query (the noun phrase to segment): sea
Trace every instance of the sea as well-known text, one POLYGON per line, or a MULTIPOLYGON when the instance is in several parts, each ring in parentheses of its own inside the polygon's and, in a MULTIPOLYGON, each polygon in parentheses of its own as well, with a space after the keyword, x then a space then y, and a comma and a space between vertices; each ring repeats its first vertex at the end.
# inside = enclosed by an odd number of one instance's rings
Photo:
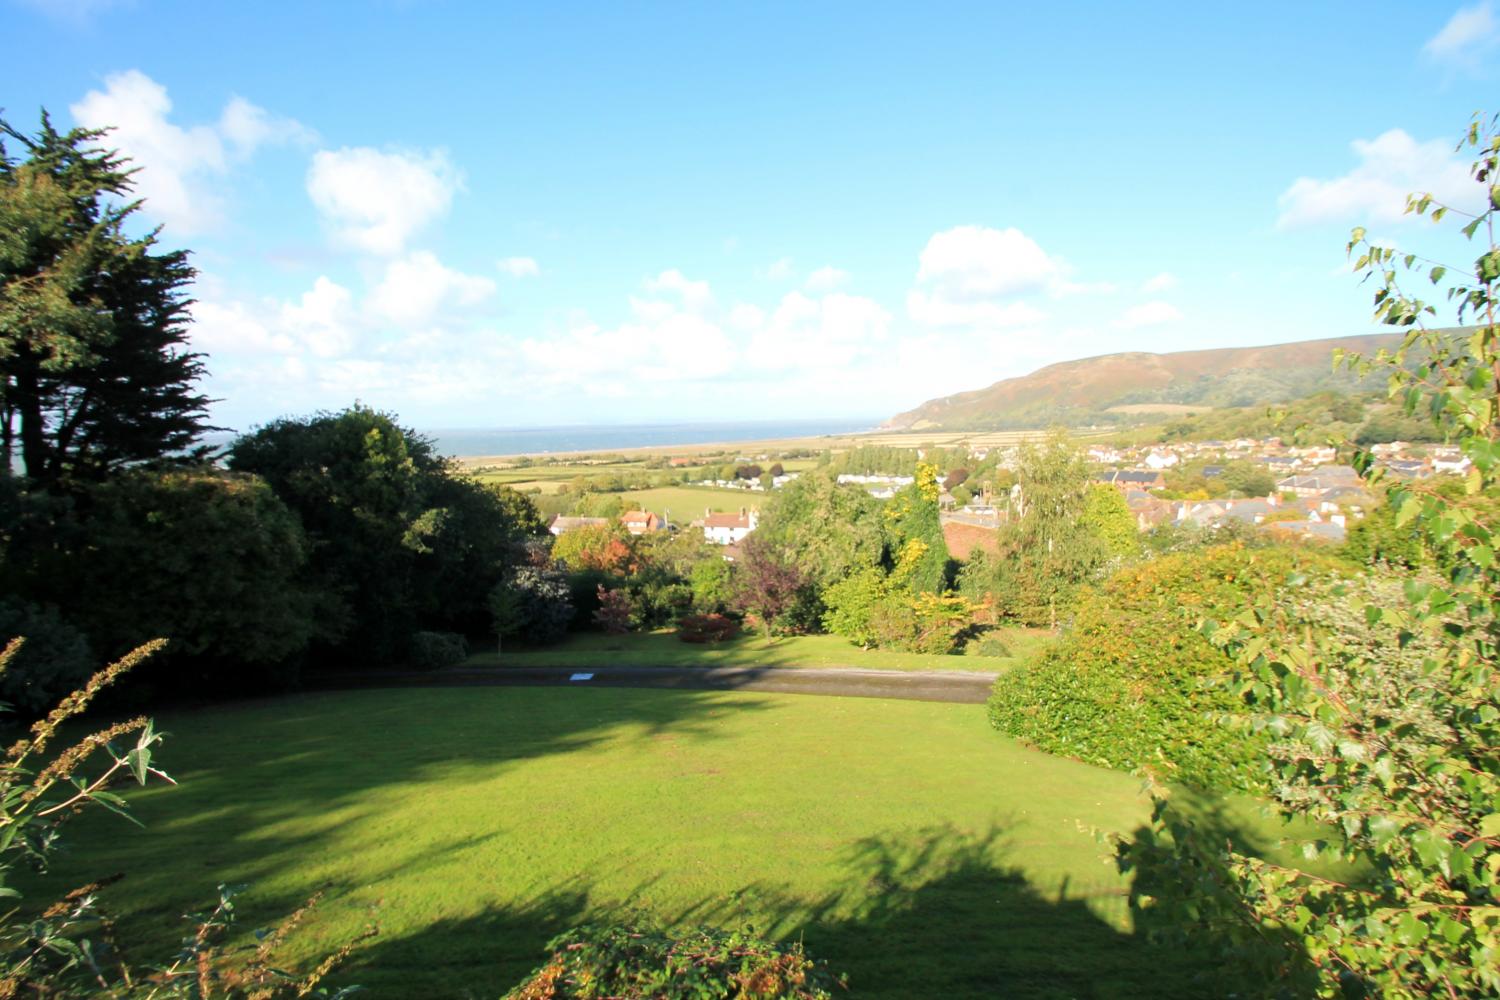
POLYGON ((859 419, 823 419, 647 424, 591 425, 509 428, 438 428, 417 430, 434 440, 440 453, 456 457, 523 454, 538 455, 554 452, 605 452, 630 448, 753 441, 790 438, 808 438, 864 432, 874 429, 881 421, 877 418, 859 419))
MULTIPOLYGON (((849 418, 841 419, 788 419, 747 421, 494 428, 414 428, 419 433, 433 440, 440 455, 462 458, 501 455, 539 455, 558 452, 608 452, 631 448, 740 442, 793 438, 809 438, 865 432, 877 427, 881 418, 849 418)), ((205 435, 205 442, 217 448, 229 445, 237 435, 222 432, 205 435)))

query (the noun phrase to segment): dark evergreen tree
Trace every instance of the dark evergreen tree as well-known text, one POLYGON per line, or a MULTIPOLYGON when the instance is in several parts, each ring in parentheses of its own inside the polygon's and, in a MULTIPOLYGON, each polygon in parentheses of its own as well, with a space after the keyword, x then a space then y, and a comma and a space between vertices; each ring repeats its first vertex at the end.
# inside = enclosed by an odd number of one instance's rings
POLYGON ((105 131, 78 129, 59 134, 44 112, 38 133, 30 138, 0 119, 0 463, 10 469, 18 456, 29 479, 50 487, 71 480, 95 480, 122 466, 190 451, 205 430, 207 399, 194 388, 204 371, 201 356, 187 349, 187 287, 195 275, 184 251, 158 251, 157 230, 135 239, 124 230, 141 203, 128 200, 132 172, 125 159, 98 146, 105 131), (25 158, 12 157, 5 139, 19 143, 25 158))

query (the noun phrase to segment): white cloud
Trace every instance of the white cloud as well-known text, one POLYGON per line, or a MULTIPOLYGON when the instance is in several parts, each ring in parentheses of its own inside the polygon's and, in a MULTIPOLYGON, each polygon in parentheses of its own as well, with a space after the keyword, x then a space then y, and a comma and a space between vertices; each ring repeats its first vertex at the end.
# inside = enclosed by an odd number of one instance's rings
POLYGON ((1424 44, 1423 51, 1428 57, 1466 68, 1478 68, 1480 57, 1500 45, 1500 20, 1497 20, 1491 0, 1484 0, 1472 6, 1459 8, 1439 32, 1424 44))
POLYGON ((1001 230, 971 225, 958 227, 933 235, 921 253, 917 281, 942 296, 957 301, 974 301, 985 298, 1042 290, 1063 275, 1063 267, 1030 238, 1014 227, 1001 230))
POLYGON ((1143 283, 1140 290, 1146 293, 1153 293, 1170 290, 1178 285, 1178 278, 1170 272, 1161 272, 1143 283))
POLYGON ((536 260, 530 257, 509 257, 498 261, 497 265, 501 272, 516 278, 535 277, 540 275, 540 269, 536 260))
POLYGON ((907 295, 906 308, 911 319, 924 327, 991 330, 1035 323, 1045 317, 1041 309, 1024 298, 1043 293, 1053 298, 1084 292, 1112 291, 1113 285, 1083 285, 1067 281, 1068 266, 1061 259, 1048 254, 1033 240, 1015 227, 1002 230, 971 225, 957 227, 932 235, 920 256, 915 286, 907 295))
POLYGON ((794 272, 794 263, 791 257, 781 257, 768 266, 765 272, 765 278, 776 281, 783 281, 792 277, 794 272))
POLYGON ((819 292, 826 292, 834 290, 844 284, 849 277, 849 272, 832 266, 825 266, 812 272, 806 281, 804 287, 810 291, 819 292))
POLYGON ((267 144, 306 141, 312 133, 291 119, 274 116, 240 96, 229 100, 218 123, 183 127, 168 120, 173 106, 166 88, 136 69, 107 76, 103 90, 91 90, 69 109, 81 127, 113 129, 105 140, 143 169, 134 176, 135 194, 145 200, 144 213, 168 226, 173 234, 192 234, 212 228, 222 220, 225 205, 217 190, 232 166, 267 144))
POLYGON ((264 320, 245 304, 237 301, 221 302, 203 297, 201 292, 200 297, 189 308, 191 320, 190 335, 194 349, 213 355, 247 353, 288 353, 296 348, 291 338, 283 334, 273 333, 264 320))
POLYGON ((684 306, 689 312, 701 313, 712 305, 713 299, 708 282, 688 279, 680 270, 670 269, 645 282, 645 287, 650 291, 675 293, 680 296, 684 306))
POLYGON ((1441 203, 1462 207, 1471 205, 1481 187, 1472 182, 1466 164, 1456 156, 1451 143, 1440 139, 1420 143, 1402 129, 1392 129, 1372 140, 1356 140, 1350 145, 1360 161, 1348 174, 1329 180, 1300 177, 1279 197, 1278 229, 1325 222, 1394 222, 1404 219, 1407 194, 1428 191, 1441 203))
POLYGON ((413 234, 448 210, 454 193, 461 187, 462 179, 443 151, 415 152, 383 152, 366 146, 316 152, 307 176, 307 192, 338 243, 363 251, 383 255, 398 255, 413 234))
POLYGON ((1115 322, 1115 326, 1122 329, 1133 329, 1161 325, 1182 320, 1182 314, 1176 307, 1164 301, 1156 300, 1131 307, 1115 322))
POLYGON ((955 301, 938 294, 932 294, 919 290, 911 290, 907 297, 907 312, 913 321, 925 327, 968 327, 984 329, 998 329, 1033 324, 1046 318, 1046 312, 1028 302, 1000 302, 989 300, 955 301))
POLYGON ((293 337, 300 346, 318 358, 331 358, 349 353, 356 345, 355 313, 352 294, 348 289, 321 275, 297 303, 284 303, 280 309, 278 323, 279 330, 293 337))
POLYGON ((248 155, 261 145, 287 143, 311 143, 317 140, 317 132, 292 119, 273 115, 264 109, 241 97, 234 95, 226 105, 220 117, 217 131, 242 155, 248 155))
POLYGON ((847 369, 881 349, 888 336, 890 317, 886 310, 869 298, 834 293, 817 300, 795 290, 785 296, 761 329, 752 336, 747 353, 748 361, 758 368, 776 370, 799 369, 817 371, 823 378, 847 374, 847 369))
POLYGON ((476 305, 496 292, 496 283, 488 278, 466 274, 446 267, 430 251, 417 251, 387 263, 382 280, 369 295, 366 306, 371 317, 406 329, 429 322, 443 312, 476 305))

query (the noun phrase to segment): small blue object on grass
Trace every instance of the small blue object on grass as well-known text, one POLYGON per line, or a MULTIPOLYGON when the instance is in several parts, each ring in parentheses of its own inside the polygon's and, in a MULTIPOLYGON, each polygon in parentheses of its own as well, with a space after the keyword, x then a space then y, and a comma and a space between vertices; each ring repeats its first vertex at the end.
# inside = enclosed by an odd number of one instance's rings
POLYGON ((591 673, 575 673, 570 676, 570 681, 575 682, 591 680, 594 675, 591 673))

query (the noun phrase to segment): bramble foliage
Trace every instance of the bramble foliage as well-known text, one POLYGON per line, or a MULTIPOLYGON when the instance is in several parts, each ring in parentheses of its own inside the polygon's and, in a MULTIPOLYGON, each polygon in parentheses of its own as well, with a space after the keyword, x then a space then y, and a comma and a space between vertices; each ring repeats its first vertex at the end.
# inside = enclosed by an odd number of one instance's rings
POLYGON ((1220 714, 1245 711, 1242 698, 1208 682, 1229 674, 1233 662, 1195 630, 1202 617, 1231 616, 1256 595, 1276 592, 1292 574, 1333 570, 1335 562, 1315 550, 1287 547, 1252 550, 1233 544, 1166 556, 1123 570, 1080 595, 1071 629, 1039 658, 1000 676, 989 701, 990 721, 1002 732, 1047 751, 1122 770, 1147 772, 1201 787, 1248 789, 1263 788, 1264 737, 1250 738, 1219 723, 1220 714))
MULTIPOLYGON (((1436 570, 1431 578, 1407 574, 1403 604, 1393 605, 1353 592, 1342 596, 1359 621, 1398 632, 1420 658, 1418 666, 1393 669, 1368 644, 1309 629, 1306 609, 1327 601, 1263 600, 1210 632, 1241 664, 1241 687, 1260 712, 1255 723, 1276 741, 1270 758, 1276 804, 1283 813, 1319 823, 1323 839, 1304 845, 1308 860, 1338 859, 1367 873, 1351 884, 1240 855, 1209 841, 1162 802, 1151 834, 1121 848, 1121 867, 1191 868, 1196 891, 1179 913, 1242 944, 1269 927, 1286 927, 1295 935, 1239 976, 1252 984, 1305 967, 1304 992, 1321 996, 1490 997, 1500 993, 1500 674, 1495 669, 1500 640, 1500 571, 1494 556, 1496 520, 1479 495, 1500 480, 1500 330, 1496 314, 1500 259, 1493 226, 1500 208, 1500 121, 1476 117, 1463 141, 1478 156, 1472 172, 1486 205, 1462 227, 1465 237, 1484 236, 1478 258, 1467 270, 1371 245, 1357 228, 1348 246, 1357 270, 1376 280, 1375 315, 1383 323, 1409 329, 1399 351, 1346 360, 1359 372, 1381 372, 1408 415, 1424 413, 1442 436, 1457 443, 1475 465, 1459 498, 1421 481, 1391 485, 1388 494, 1396 527, 1415 527, 1436 570), (1437 310, 1403 285, 1406 273, 1444 291, 1460 322, 1478 324, 1463 342, 1430 332, 1421 323, 1437 310)), ((1407 210, 1437 220, 1464 212, 1414 194, 1407 210)), ((1358 454, 1355 465, 1374 479, 1372 456, 1358 454)), ((1225 955, 1226 962, 1255 955, 1241 948, 1225 955)))
POLYGON ((505 995, 506 1000, 747 1000, 830 1000, 839 982, 805 954, 800 943, 780 944, 757 938, 751 931, 729 931, 705 926, 675 937, 657 928, 641 926, 583 927, 565 933, 547 944, 552 954, 547 963, 505 995))

